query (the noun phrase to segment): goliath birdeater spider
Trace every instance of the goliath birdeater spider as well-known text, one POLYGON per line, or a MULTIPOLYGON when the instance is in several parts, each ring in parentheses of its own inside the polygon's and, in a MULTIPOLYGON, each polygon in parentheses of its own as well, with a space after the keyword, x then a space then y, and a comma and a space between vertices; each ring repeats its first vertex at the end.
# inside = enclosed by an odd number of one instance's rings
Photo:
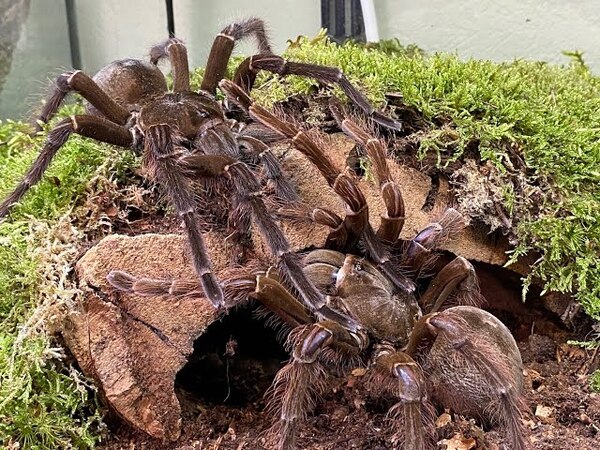
POLYGON ((253 18, 227 26, 214 40, 199 93, 190 90, 187 50, 175 37, 151 49, 150 62, 133 59, 114 61, 91 78, 79 70, 60 75, 39 119, 47 123, 71 90, 88 100, 87 114, 65 118, 50 131, 39 156, 15 190, 0 204, 0 218, 39 180, 54 156, 72 133, 143 152, 143 162, 148 172, 163 188, 184 223, 197 280, 151 280, 115 270, 108 275, 110 283, 119 290, 145 295, 167 294, 178 295, 201 294, 223 311, 252 297, 289 327, 290 361, 278 372, 269 395, 277 420, 271 431, 278 449, 294 449, 298 426, 325 388, 326 375, 334 368, 338 373, 362 364, 369 368, 369 379, 382 391, 398 400, 389 413, 403 449, 425 450, 435 447, 432 407, 433 403, 500 426, 505 431, 512 449, 527 449, 522 419, 522 371, 520 355, 508 330, 492 315, 478 308, 479 291, 473 266, 463 258, 455 258, 436 275, 422 295, 416 296, 416 275, 428 270, 440 242, 463 226, 460 214, 450 209, 408 241, 399 238, 404 222, 404 205, 400 189, 390 174, 384 145, 358 120, 348 118, 335 100, 330 109, 341 129, 363 148, 372 167, 386 211, 376 232, 370 224, 368 204, 353 175, 334 166, 321 142, 297 124, 253 103, 248 95, 261 69, 281 75, 295 74, 338 85, 367 120, 391 130, 401 130, 400 123, 375 110, 339 69, 304 63, 289 62, 271 52, 262 21, 253 18), (275 266, 251 271, 237 270, 236 275, 219 281, 213 273, 200 228, 201 210, 191 188, 194 183, 205 184, 200 200, 207 204, 225 191, 231 210, 225 214, 233 241, 242 244, 254 225, 270 250, 275 266), (344 218, 328 209, 303 205, 268 144, 276 140, 287 140, 314 165, 345 204, 344 218), (295 253, 276 221, 278 215, 309 221, 331 229, 321 248, 295 253), (232 81, 222 80, 235 42, 254 35, 260 52, 242 61, 232 81), (241 128, 215 98, 217 86, 253 123, 241 128), (173 73, 173 92, 168 92, 166 80, 156 65, 161 58, 169 58, 173 73), (252 167, 260 161, 275 202, 265 203, 265 190, 252 167))

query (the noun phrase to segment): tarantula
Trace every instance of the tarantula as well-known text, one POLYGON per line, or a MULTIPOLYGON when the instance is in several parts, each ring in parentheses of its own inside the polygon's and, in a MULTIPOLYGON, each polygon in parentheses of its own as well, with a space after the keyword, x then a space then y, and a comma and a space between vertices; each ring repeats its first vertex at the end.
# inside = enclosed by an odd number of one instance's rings
MULTIPOLYGON (((424 450, 435 447, 432 401, 457 412, 500 425, 505 429, 512 449, 527 449, 522 422, 522 366, 519 352, 509 331, 498 319, 477 307, 479 292, 474 269, 466 259, 458 257, 442 269, 419 298, 415 294, 416 284, 405 272, 419 274, 431 267, 438 244, 464 225, 459 212, 449 208, 438 222, 429 224, 410 241, 399 239, 404 220, 404 206, 399 187, 391 177, 382 141, 374 138, 358 122, 345 117, 336 101, 331 104, 332 113, 344 131, 365 149, 374 170, 386 208, 377 232, 371 227, 367 203, 353 176, 336 168, 328 158, 322 143, 298 126, 253 103, 244 90, 228 80, 219 84, 230 100, 248 112, 254 120, 287 138, 321 173, 346 206, 346 216, 342 218, 328 210, 297 204, 277 209, 276 215, 315 222, 330 228, 324 247, 301 255, 292 251, 286 237, 266 206, 261 186, 244 164, 227 156, 198 155, 186 158, 184 164, 199 177, 218 178, 232 176, 235 204, 253 218, 277 265, 250 273, 241 268, 221 283, 228 309, 250 298, 255 299, 291 329, 288 336, 292 359, 278 372, 270 392, 271 406, 278 418, 270 433, 278 450, 294 450, 298 425, 307 415, 326 386, 325 381, 329 372, 344 373, 360 364, 369 365, 373 384, 399 401, 389 412, 399 428, 397 435, 404 449, 424 450)), ((140 295, 206 295, 202 286, 192 280, 164 280, 140 278, 122 271, 108 273, 109 282, 119 290, 140 295)))
POLYGON ((478 295, 473 267, 460 257, 443 268, 417 302, 415 282, 406 272, 419 273, 429 268, 436 246, 457 226, 458 214, 450 209, 439 223, 430 224, 409 242, 398 239, 404 222, 404 206, 400 190, 389 173, 383 143, 370 135, 363 126, 346 116, 335 101, 330 107, 341 128, 362 146, 372 164, 386 209, 377 232, 370 226, 368 204, 351 173, 339 170, 329 159, 320 142, 299 126, 253 103, 248 94, 260 69, 282 75, 295 74, 338 85, 368 120, 391 130, 401 130, 401 124, 375 110, 339 69, 311 64, 288 62, 271 52, 262 21, 253 18, 227 26, 214 40, 200 92, 190 92, 186 47, 174 37, 151 49, 150 62, 133 59, 119 60, 100 70, 93 79, 78 70, 60 75, 39 119, 47 123, 70 90, 78 93, 88 101, 87 113, 62 120, 50 131, 39 156, 13 193, 0 206, 0 218, 39 180, 54 156, 72 133, 143 152, 143 162, 149 173, 166 191, 185 227, 192 261, 198 280, 146 280, 115 270, 107 276, 115 288, 148 295, 166 291, 177 296, 199 291, 217 308, 226 309, 252 296, 293 329, 288 335, 293 357, 275 378, 271 396, 279 418, 274 430, 278 449, 293 449, 297 425, 307 414, 321 390, 326 367, 343 370, 351 364, 369 361, 379 385, 387 386, 400 402, 389 411, 403 427, 404 449, 430 449, 430 397, 445 407, 500 424, 507 431, 514 449, 524 449, 520 393, 521 386, 520 357, 510 334, 495 317, 471 305, 447 308, 449 295, 456 290, 458 303, 467 304, 478 295), (200 182, 206 188, 200 196, 210 200, 231 190, 227 217, 232 237, 241 243, 251 233, 253 222, 278 266, 255 273, 243 273, 220 282, 213 273, 199 224, 201 213, 190 185, 200 182), (343 218, 328 209, 303 206, 267 144, 276 139, 287 139, 314 164, 347 207, 343 218), (274 217, 279 214, 313 222, 331 229, 323 248, 302 257, 293 250, 274 217), (254 35, 260 52, 242 61, 232 81, 221 80, 236 41, 254 35), (230 120, 214 95, 218 85, 229 100, 255 122, 242 129, 230 120), (274 211, 266 205, 264 188, 247 162, 262 161, 266 178, 278 202, 287 206, 274 211), (169 57, 173 72, 173 92, 168 92, 164 76, 157 67, 158 60, 169 57))
MULTIPOLYGON (((262 70, 282 75, 294 74, 313 78, 321 82, 338 84, 354 104, 373 120, 388 128, 400 129, 400 123, 375 110, 338 68, 286 61, 272 52, 262 20, 252 18, 226 26, 216 38, 210 52, 200 91, 195 93, 190 90, 187 50, 183 43, 174 37, 150 49, 150 62, 134 59, 117 60, 103 68, 92 78, 78 70, 64 73, 57 78, 53 90, 40 115, 37 127, 51 119, 68 93, 74 90, 88 101, 87 114, 73 116, 59 122, 49 133, 40 154, 17 187, 0 205, 0 220, 21 199, 28 189, 39 181, 57 152, 73 133, 111 144, 143 151, 144 163, 149 172, 164 189, 184 223, 193 257, 193 263, 207 296, 215 306, 223 306, 223 292, 212 272, 198 224, 198 215, 193 197, 188 188, 196 155, 213 155, 233 161, 243 157, 242 147, 264 162, 267 174, 284 200, 291 200, 295 194, 282 177, 278 164, 261 140, 256 138, 257 130, 247 129, 242 136, 237 136, 215 96, 217 85, 223 77, 236 41, 253 36, 257 41, 259 53, 244 59, 235 72, 234 83, 247 92, 252 89, 257 73, 262 70), (166 79, 156 65, 163 57, 170 60, 173 76, 173 92, 168 92, 166 79), (182 148, 191 156, 183 155, 182 148)), ((234 234, 237 240, 243 241, 246 216, 241 210, 233 221, 234 234)), ((246 165, 231 165, 232 178, 249 177, 246 165)), ((264 128, 258 131, 258 138, 265 135, 264 128)))

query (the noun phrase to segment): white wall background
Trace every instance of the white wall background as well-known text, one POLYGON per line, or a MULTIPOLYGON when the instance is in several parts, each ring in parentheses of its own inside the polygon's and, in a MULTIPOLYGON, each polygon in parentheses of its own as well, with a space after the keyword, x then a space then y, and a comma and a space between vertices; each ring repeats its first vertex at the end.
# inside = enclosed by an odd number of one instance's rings
MULTIPOLYGON (((414 43, 428 52, 454 51, 464 58, 482 58, 500 61, 521 58, 542 60, 562 64, 569 62, 560 52, 564 50, 582 50, 587 63, 600 75, 600 0, 423 0, 374 0, 381 38, 398 37, 402 43, 414 43)), ((275 50, 281 51, 289 40, 301 34, 314 35, 319 31, 321 21, 319 0, 174 0, 176 32, 188 45, 192 67, 204 64, 214 36, 226 25, 235 19, 255 15, 268 22, 275 50)), ((14 55, 10 73, 0 96, 0 117, 24 118, 35 109, 49 78, 71 65, 64 0, 32 0, 29 14, 14 55)), ((75 0, 82 63, 85 71, 91 74, 112 60, 127 57, 144 57, 151 46, 166 37, 166 14, 164 0, 75 0)), ((251 53, 254 47, 250 44, 239 47, 241 53, 251 53)))
POLYGON ((580 50, 584 52, 584 59, 596 73, 600 74, 600 1, 596 0, 424 0, 420 1, 402 0, 374 0, 381 38, 398 37, 402 43, 415 43, 428 52, 443 51, 455 51, 463 58, 491 59, 497 61, 512 60, 516 58, 541 60, 562 64, 568 61, 561 51, 580 50))

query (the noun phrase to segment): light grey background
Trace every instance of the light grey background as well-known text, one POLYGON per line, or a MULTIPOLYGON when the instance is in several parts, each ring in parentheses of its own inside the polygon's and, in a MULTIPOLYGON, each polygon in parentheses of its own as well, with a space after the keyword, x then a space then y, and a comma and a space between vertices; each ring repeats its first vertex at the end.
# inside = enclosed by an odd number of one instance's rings
MULTIPOLYGON (((375 0, 380 38, 398 37, 403 44, 414 43, 428 52, 443 51, 455 52, 462 58, 479 58, 499 61, 519 58, 543 60, 560 64, 567 64, 569 59, 560 53, 564 50, 582 50, 586 61, 597 74, 600 70, 600 0, 460 0, 375 0)), ((51 78, 71 66, 65 0, 31 0, 30 10, 14 53, 10 72, 0 95, 0 118, 27 118, 35 112, 51 78)), ((275 50, 282 51, 288 39, 295 39, 299 34, 315 35, 320 29, 320 0, 174 0, 176 32, 188 45, 192 67, 204 64, 214 36, 227 24, 236 19, 253 15, 268 21, 275 50)), ((164 0, 75 0, 82 63, 85 71, 91 74, 112 60, 127 57, 144 57, 152 45, 166 37, 166 14, 164 0)), ((239 47, 241 53, 252 53, 253 45, 247 44, 239 47)))

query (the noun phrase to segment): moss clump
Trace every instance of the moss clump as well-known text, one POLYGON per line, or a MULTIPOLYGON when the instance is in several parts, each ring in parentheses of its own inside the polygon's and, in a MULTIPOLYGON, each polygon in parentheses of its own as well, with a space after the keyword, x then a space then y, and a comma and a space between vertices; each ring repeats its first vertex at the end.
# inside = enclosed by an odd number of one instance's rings
POLYGON ((592 375, 591 380, 591 385, 592 389, 598 392, 600 392, 600 370, 598 370, 592 375))
MULTIPOLYGON (((290 59, 338 67, 376 104, 384 104, 386 93, 401 93, 404 105, 420 112, 426 125, 420 137, 417 155, 421 158, 434 156, 442 167, 463 158, 467 150, 476 149, 478 158, 494 168, 506 185, 498 187, 502 222, 508 223, 515 242, 514 259, 529 252, 539 256, 525 285, 535 278, 541 279, 547 290, 573 293, 591 316, 600 319, 600 125, 600 78, 593 76, 579 59, 568 67, 553 66, 542 62, 519 61, 500 63, 478 60, 463 61, 453 54, 424 55, 413 48, 406 49, 388 42, 381 51, 350 43, 339 47, 321 34, 314 39, 300 38, 290 46, 285 55, 290 59)), ((265 76, 253 95, 258 101, 269 104, 287 99, 292 94, 307 93, 317 82, 301 77, 274 78, 265 76)), ((343 93, 334 87, 337 95, 343 98, 343 93)))
MULTIPOLYGON (((98 440, 101 422, 91 386, 64 360, 64 354, 51 337, 52 318, 67 306, 77 293, 64 284, 78 250, 72 241, 82 237, 76 233, 69 237, 63 230, 72 230, 69 214, 88 196, 89 184, 94 175, 118 173, 124 158, 132 159, 109 146, 95 144, 73 136, 61 150, 41 183, 33 188, 13 211, 9 220, 0 223, 0 447, 25 449, 92 448, 98 440)), ((3 194, 13 188, 36 156, 45 136, 31 137, 29 127, 22 123, 8 121, 0 124, 0 164, 2 171, 0 190, 3 194)))

